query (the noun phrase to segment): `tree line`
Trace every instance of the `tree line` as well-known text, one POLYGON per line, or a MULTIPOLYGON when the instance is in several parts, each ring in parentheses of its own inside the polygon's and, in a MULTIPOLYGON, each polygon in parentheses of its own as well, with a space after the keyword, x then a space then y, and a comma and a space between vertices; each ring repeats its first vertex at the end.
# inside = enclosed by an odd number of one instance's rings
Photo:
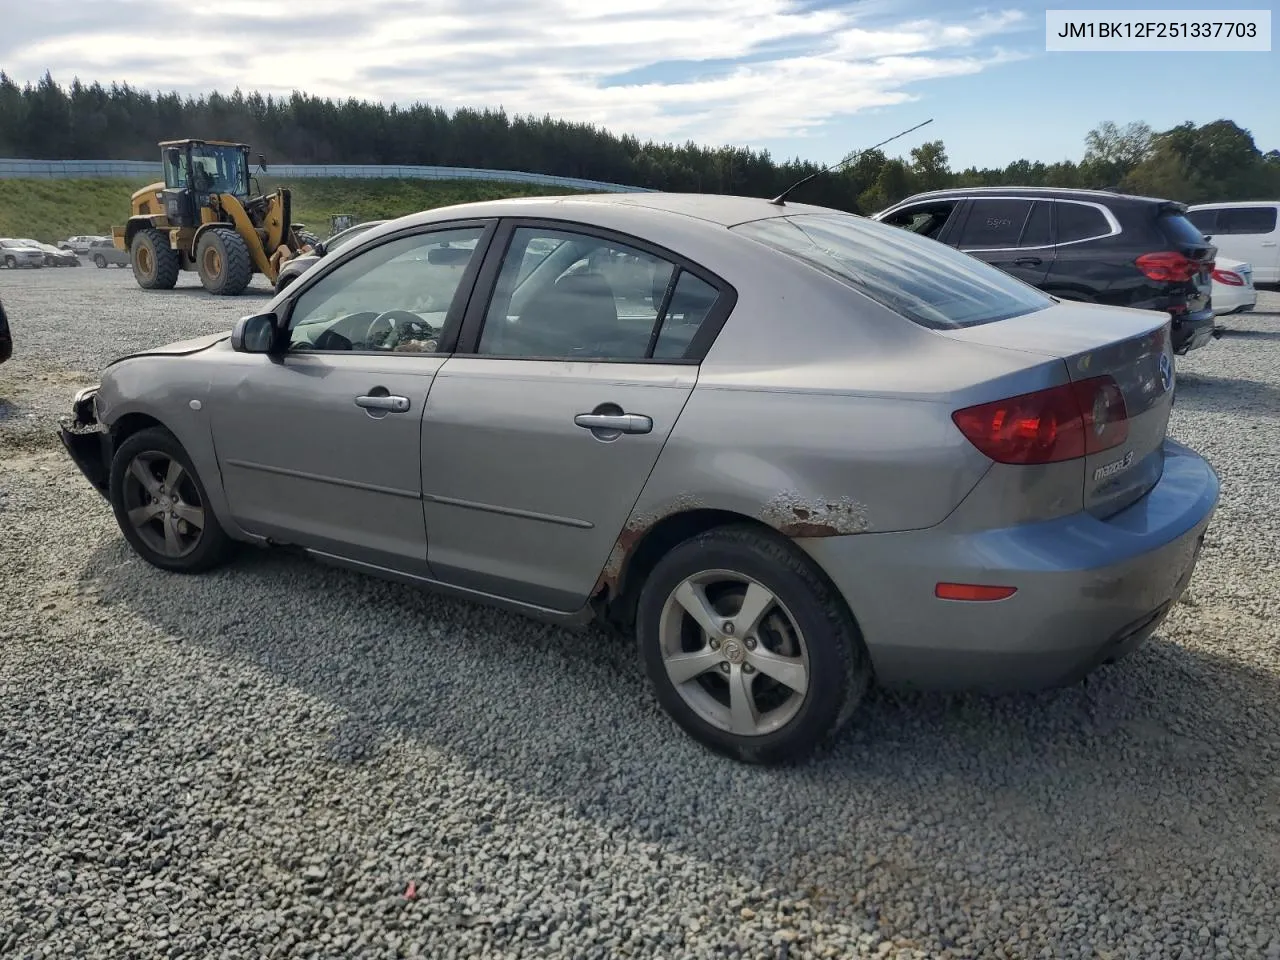
MULTIPOLYGON (((350 99, 338 101, 296 92, 286 98, 240 91, 184 97, 177 93, 153 93, 124 84, 58 84, 48 72, 39 82, 20 86, 0 70, 0 156, 36 159, 156 159, 158 141, 189 136, 244 141, 275 162, 462 166, 535 172, 669 190, 772 196, 821 167, 805 160, 775 161, 766 150, 651 142, 548 116, 510 116, 502 110, 444 109, 421 103, 403 107, 350 99)), ((1188 122, 1158 133, 1143 123, 1102 123, 1088 134, 1082 158, 1049 164, 1019 160, 1004 167, 952 169, 942 140, 925 142, 900 158, 876 150, 863 152, 837 172, 817 178, 792 195, 795 199, 867 214, 916 192, 946 187, 1019 185, 1106 188, 1193 202, 1280 198, 1280 150, 1260 151, 1249 131, 1226 118, 1201 125, 1188 122)))

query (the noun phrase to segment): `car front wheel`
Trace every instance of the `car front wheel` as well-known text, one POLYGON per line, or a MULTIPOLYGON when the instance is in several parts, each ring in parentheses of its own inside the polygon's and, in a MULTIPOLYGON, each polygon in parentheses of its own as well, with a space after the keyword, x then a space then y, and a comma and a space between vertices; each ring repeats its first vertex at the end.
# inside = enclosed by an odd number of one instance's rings
POLYGON ((209 507, 206 491, 180 442, 166 429, 157 427, 145 429, 128 437, 114 453, 110 472, 109 499, 121 531, 136 553, 154 566, 174 572, 192 573, 209 570, 229 558, 233 545, 209 507))
POLYGON ((680 544, 658 563, 642 587, 637 609, 637 640, 648 677, 662 706, 691 735, 713 750, 752 763, 773 763, 802 758, 842 728, 869 686, 872 671, 860 634, 842 600, 809 558, 793 545, 771 532, 747 526, 717 528, 680 544))

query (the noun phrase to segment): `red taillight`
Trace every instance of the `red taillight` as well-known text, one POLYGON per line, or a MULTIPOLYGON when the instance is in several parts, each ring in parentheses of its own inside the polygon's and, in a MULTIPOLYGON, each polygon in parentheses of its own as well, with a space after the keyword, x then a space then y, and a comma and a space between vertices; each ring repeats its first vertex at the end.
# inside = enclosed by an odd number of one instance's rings
POLYGON ((1013 595, 1016 591, 1015 587, 957 583, 941 582, 936 584, 935 591, 935 596, 940 599, 964 601, 995 601, 1005 599, 1013 595))
POLYGON ((1102 451, 1123 443, 1127 438, 1127 411, 1122 393, 1112 376, 1102 376, 962 409, 951 414, 953 421, 969 441, 986 456, 1000 463, 1013 464, 1043 464, 1071 460, 1102 451))
POLYGON ((1245 281, 1241 275, 1232 271, 1223 269, 1215 269, 1212 273, 1212 279, 1224 285, 1235 286, 1243 286, 1245 281))
POLYGON ((1148 279, 1164 282, 1183 282, 1191 280, 1201 270, 1201 264, 1176 251, 1162 251, 1139 256, 1135 262, 1138 267, 1148 279))

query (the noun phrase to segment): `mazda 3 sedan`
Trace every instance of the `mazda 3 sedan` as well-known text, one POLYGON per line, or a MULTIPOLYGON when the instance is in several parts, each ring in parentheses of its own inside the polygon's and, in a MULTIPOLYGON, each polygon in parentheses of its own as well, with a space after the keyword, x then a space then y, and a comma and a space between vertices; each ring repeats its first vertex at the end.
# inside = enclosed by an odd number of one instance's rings
POLYGON ((164 571, 200 572, 228 559, 236 542, 297 547, 322 560, 566 624, 601 619, 633 634, 658 700, 684 729, 708 746, 748 762, 773 762, 801 756, 849 721, 870 683, 1010 691, 1064 684, 1126 654, 1154 632, 1189 581, 1218 498, 1218 479, 1203 458, 1165 435, 1175 386, 1167 314, 1059 301, 979 260, 899 228, 819 207, 736 197, 655 193, 510 200, 453 206, 386 222, 333 252, 232 331, 149 350, 109 364, 99 386, 79 393, 60 435, 83 474, 108 500, 125 538, 139 555, 164 571))

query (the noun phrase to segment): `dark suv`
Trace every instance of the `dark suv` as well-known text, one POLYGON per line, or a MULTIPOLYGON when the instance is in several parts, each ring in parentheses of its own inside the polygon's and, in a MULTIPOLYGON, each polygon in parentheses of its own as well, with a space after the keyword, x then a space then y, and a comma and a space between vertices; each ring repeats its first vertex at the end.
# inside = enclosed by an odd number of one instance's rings
POLYGON ((1187 218, 1185 204, 1103 191, 1045 188, 1002 187, 949 189, 915 195, 874 215, 874 219, 914 231, 969 253, 1054 296, 1064 299, 1161 311, 1171 314, 1173 347, 1180 355, 1206 344, 1215 334, 1210 298, 1216 249, 1187 218))
POLYGON ((3 303, 0 303, 0 364, 11 358, 13 347, 11 335, 3 305, 3 303))

